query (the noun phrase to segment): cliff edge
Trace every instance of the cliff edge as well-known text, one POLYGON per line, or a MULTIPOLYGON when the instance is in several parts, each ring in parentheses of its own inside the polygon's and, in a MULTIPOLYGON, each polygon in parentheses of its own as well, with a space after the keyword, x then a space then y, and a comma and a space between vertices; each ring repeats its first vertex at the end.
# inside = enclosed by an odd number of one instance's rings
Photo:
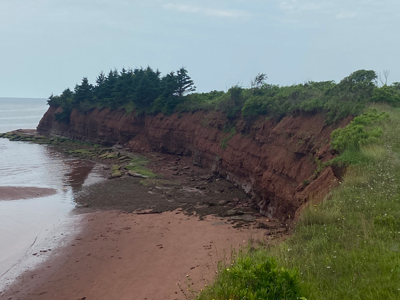
MULTIPOLYGON (((37 129, 41 134, 55 135, 107 145, 119 143, 136 152, 144 152, 155 151, 187 156, 191 156, 194 164, 207 168, 235 183, 253 198, 254 203, 264 215, 284 220, 293 219, 296 213, 306 201, 323 199, 332 187, 337 184, 337 177, 332 167, 327 167, 318 175, 317 170, 321 164, 333 158, 329 151, 331 134, 335 127, 325 125, 325 115, 321 113, 300 114, 286 117, 279 121, 261 116, 250 123, 241 118, 230 120, 224 114, 217 111, 198 111, 191 113, 176 113, 168 117, 161 114, 143 117, 121 111, 111 111, 107 108, 92 110, 83 114, 74 109, 71 114, 69 124, 56 122, 54 115, 63 109, 50 107, 41 120, 37 129)), ((343 125, 349 121, 344 120, 343 125)))

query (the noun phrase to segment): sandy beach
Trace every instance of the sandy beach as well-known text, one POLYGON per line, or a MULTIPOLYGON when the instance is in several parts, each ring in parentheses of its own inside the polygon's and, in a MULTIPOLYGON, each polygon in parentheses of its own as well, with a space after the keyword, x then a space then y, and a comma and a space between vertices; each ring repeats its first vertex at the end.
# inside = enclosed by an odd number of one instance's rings
MULTIPOLYGON (((150 300, 169 299, 174 300, 193 299, 194 294, 212 282, 218 267, 218 261, 230 262, 232 253, 248 246, 249 241, 264 241, 271 238, 275 229, 278 237, 285 233, 277 222, 265 223, 265 218, 254 209, 250 198, 231 183, 213 174, 208 170, 192 165, 189 158, 158 154, 149 156, 151 169, 160 176, 146 179, 129 176, 102 181, 77 190, 74 200, 76 204, 75 213, 69 234, 63 236, 59 247, 28 254, 33 258, 42 261, 9 282, 0 294, 1 299, 15 300, 78 299, 82 300, 137 299, 150 300)), ((108 173, 109 165, 103 168, 108 173)))
POLYGON ((83 215, 77 226, 81 226, 83 230, 78 236, 74 236, 65 246, 55 250, 45 262, 35 269, 26 272, 1 295, 2 299, 18 300, 73 299, 148 299, 185 299, 193 294, 188 290, 188 283, 193 291, 198 291, 211 281, 216 273, 218 260, 230 259, 232 248, 238 250, 242 247, 246 247, 249 239, 263 239, 263 229, 234 229, 225 219, 209 216, 202 220, 195 216, 187 216, 181 210, 153 214, 124 213, 119 211, 107 211, 88 213, 83 215), (181 287, 187 295, 182 292, 181 287))

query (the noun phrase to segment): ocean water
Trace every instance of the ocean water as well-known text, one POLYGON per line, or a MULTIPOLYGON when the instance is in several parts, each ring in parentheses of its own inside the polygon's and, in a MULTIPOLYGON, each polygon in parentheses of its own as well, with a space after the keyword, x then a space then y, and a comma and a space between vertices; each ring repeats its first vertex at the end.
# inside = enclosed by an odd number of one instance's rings
MULTIPOLYGON (((55 194, 48 196, 33 198, 13 200, 0 200, 0 290, 10 283, 21 272, 25 269, 43 261, 51 248, 56 247, 62 236, 68 235, 67 225, 72 222, 74 217, 73 210, 75 208, 74 195, 83 185, 101 180, 100 176, 96 171, 97 166, 92 162, 63 157, 63 154, 49 146, 17 141, 12 142, 0 137, 0 187, 37 187, 55 189, 55 194)), ((35 129, 48 107, 45 99, 30 99, 0 98, 0 132, 6 132, 18 129, 35 129)))
POLYGON ((35 129, 44 113, 48 108, 46 99, 37 99, 15 98, 0 98, 0 133, 7 132, 12 130, 21 129, 35 129))

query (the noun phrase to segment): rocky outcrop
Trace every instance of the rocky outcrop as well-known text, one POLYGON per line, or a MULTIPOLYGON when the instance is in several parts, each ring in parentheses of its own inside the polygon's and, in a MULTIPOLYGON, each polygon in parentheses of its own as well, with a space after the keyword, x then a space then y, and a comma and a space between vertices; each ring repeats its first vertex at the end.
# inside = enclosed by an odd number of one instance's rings
POLYGON ((313 198, 322 199, 337 180, 334 170, 329 167, 316 177, 316 172, 321 163, 334 158, 329 151, 330 134, 334 128, 324 125, 325 114, 301 114, 286 117, 279 121, 262 117, 250 123, 240 118, 232 122, 222 113, 214 111, 199 111, 192 113, 175 114, 167 116, 161 114, 154 116, 140 117, 120 111, 101 110, 95 109, 84 115, 73 109, 69 125, 54 121, 54 114, 62 110, 50 107, 39 124, 38 131, 43 134, 52 134, 109 145, 120 143, 135 151, 158 151, 193 157, 193 163, 211 169, 239 186, 247 193, 253 197, 255 203, 263 214, 283 219, 293 218, 296 212, 304 203, 313 198))

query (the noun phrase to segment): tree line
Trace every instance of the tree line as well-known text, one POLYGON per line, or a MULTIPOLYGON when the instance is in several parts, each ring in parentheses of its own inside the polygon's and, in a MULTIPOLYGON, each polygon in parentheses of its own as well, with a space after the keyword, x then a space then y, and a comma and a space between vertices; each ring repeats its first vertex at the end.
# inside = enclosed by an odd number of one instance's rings
POLYGON ((97 76, 95 85, 90 84, 86 76, 83 78, 80 84, 76 84, 74 90, 67 88, 59 95, 51 95, 48 100, 48 104, 52 107, 62 107, 64 110, 56 115, 56 120, 62 122, 69 123, 69 118, 71 111, 75 108, 84 112, 96 107, 100 108, 107 107, 111 109, 124 109, 128 111, 136 110, 139 113, 153 113, 158 112, 171 113, 174 109, 183 99, 186 94, 195 91, 196 88, 193 81, 189 75, 187 70, 183 67, 174 72, 170 72, 164 76, 157 70, 147 67, 148 68, 124 69, 119 72, 115 69, 110 71, 107 75, 102 72, 97 76))
POLYGON ((268 84, 266 74, 260 73, 252 80, 249 89, 236 85, 225 92, 221 91, 213 91, 206 93, 193 93, 196 88, 186 69, 181 68, 162 77, 160 72, 147 67, 131 70, 124 69, 120 72, 113 70, 106 75, 102 72, 98 75, 95 85, 91 85, 87 78, 83 78, 81 83, 76 85, 74 90, 67 89, 59 96, 51 95, 48 101, 49 105, 55 107, 62 106, 63 110, 55 116, 57 121, 69 123, 70 112, 75 108, 83 112, 96 108, 123 109, 129 113, 135 111, 139 114, 152 114, 159 113, 168 114, 200 110, 214 110, 223 111, 231 121, 240 115, 249 121, 260 115, 267 115, 277 119, 299 111, 308 112, 314 112, 321 111, 326 113, 326 120, 328 124, 336 122, 350 115, 355 116, 361 113, 367 104, 373 102, 383 102, 395 106, 400 105, 400 83, 396 82, 391 85, 387 85, 387 74, 384 81, 372 70, 357 70, 337 83, 333 81, 314 82, 310 81, 300 84, 288 86, 283 86, 268 84))

